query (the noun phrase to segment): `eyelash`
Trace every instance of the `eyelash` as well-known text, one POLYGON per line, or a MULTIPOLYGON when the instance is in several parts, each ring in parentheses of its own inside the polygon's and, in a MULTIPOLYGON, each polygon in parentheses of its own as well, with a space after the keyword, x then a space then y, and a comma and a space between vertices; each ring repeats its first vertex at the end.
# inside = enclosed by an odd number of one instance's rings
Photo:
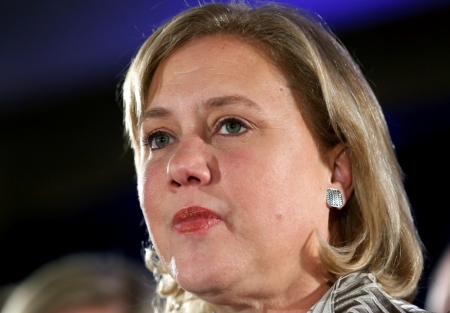
POLYGON ((235 117, 225 117, 218 121, 215 127, 214 128, 214 133, 218 133, 223 126, 231 122, 240 124, 244 129, 244 130, 245 131, 234 134, 226 134, 228 135, 223 134, 221 135, 228 136, 237 136, 242 134, 246 132, 250 129, 250 127, 247 123, 240 119, 235 117))
POLYGON ((169 133, 165 131, 160 130, 156 130, 146 135, 143 139, 143 145, 146 146, 150 147, 150 150, 158 150, 163 148, 165 147, 158 147, 160 148, 152 147, 152 143, 155 137, 156 138, 158 136, 168 136, 170 141, 174 139, 174 136, 169 133))
MULTIPOLYGON (((228 133, 230 134, 219 134, 225 136, 238 136, 248 131, 251 127, 247 123, 240 119, 235 117, 226 117, 218 121, 213 129, 213 133, 218 133, 221 129, 225 125, 230 122, 240 124, 244 131, 234 134, 228 133)), ((142 142, 143 146, 147 146, 150 147, 150 150, 158 150, 163 148, 166 146, 160 147, 152 147, 152 143, 154 139, 158 136, 168 136, 171 141, 176 137, 165 131, 160 130, 156 130, 148 134, 143 138, 142 142)), ((166 145, 168 145, 172 142, 170 142, 166 145)))

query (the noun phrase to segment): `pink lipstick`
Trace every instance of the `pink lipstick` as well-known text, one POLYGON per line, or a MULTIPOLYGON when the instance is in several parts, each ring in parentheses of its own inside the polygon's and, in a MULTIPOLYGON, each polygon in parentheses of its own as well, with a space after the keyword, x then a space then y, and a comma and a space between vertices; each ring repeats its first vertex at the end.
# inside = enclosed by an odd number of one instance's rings
POLYGON ((205 208, 197 206, 189 206, 191 207, 184 208, 178 211, 173 218, 172 223, 173 229, 182 234, 205 234, 211 228, 218 224, 221 220, 219 215, 205 208))

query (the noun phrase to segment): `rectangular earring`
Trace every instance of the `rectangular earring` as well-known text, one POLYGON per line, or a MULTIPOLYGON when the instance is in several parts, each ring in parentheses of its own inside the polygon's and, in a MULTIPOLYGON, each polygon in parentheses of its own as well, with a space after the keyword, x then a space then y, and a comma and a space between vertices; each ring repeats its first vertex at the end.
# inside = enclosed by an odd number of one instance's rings
POLYGON ((338 189, 332 188, 328 188, 326 197, 327 203, 330 207, 335 207, 333 208, 341 209, 344 205, 343 197, 342 192, 338 189))

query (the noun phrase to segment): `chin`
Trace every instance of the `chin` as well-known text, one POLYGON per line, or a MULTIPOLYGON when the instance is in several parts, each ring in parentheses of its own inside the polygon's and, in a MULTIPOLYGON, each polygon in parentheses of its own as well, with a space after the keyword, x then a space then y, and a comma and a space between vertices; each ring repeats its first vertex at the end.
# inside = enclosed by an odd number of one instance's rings
POLYGON ((185 268, 180 263, 179 266, 175 280, 184 290, 197 295, 202 298, 206 298, 213 297, 221 293, 225 290, 229 288, 230 285, 233 285, 233 281, 228 269, 221 268, 216 266, 212 266, 213 261, 204 266, 199 262, 197 266, 192 266, 193 263, 188 262, 185 268))
POLYGON ((188 292, 193 294, 202 299, 208 302, 215 302, 216 298, 221 296, 227 288, 224 288, 224 284, 210 280, 206 279, 196 279, 191 278, 187 279, 177 280, 179 286, 188 292))

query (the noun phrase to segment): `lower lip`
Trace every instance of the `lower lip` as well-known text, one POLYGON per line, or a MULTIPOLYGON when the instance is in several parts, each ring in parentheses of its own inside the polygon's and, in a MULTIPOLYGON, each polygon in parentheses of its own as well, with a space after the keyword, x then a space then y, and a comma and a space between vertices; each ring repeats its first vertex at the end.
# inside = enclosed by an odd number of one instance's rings
POLYGON ((175 225, 173 227, 174 230, 181 234, 205 234, 209 231, 208 230, 220 223, 220 219, 212 218, 201 218, 197 219, 183 222, 175 225))
POLYGON ((172 222, 173 224, 173 229, 177 232, 181 234, 207 234, 209 230, 222 221, 219 216, 213 212, 205 208, 198 206, 192 206, 190 207, 184 208, 177 212, 174 217, 172 222))

